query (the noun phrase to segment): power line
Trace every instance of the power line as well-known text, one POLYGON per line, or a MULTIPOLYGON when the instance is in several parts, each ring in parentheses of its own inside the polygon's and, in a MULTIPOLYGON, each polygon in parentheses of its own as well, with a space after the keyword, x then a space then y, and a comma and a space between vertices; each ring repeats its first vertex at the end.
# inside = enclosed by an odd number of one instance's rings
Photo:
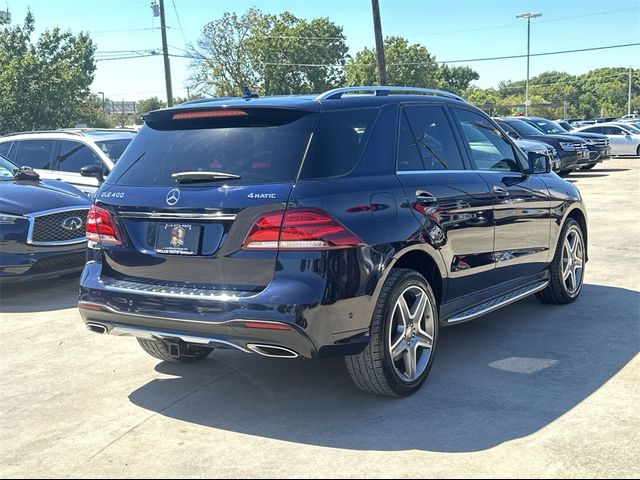
POLYGON ((184 32, 184 28, 182 26, 178 11, 176 5, 175 0, 172 0, 173 7, 175 12, 179 27, 185 46, 188 45, 184 32))
MULTIPOLYGON (((530 56, 544 56, 591 51, 639 46, 640 42, 633 43, 594 47, 559 51, 530 54, 530 56)), ((502 60, 511 59, 524 58, 528 55, 515 55, 491 57, 440 61, 436 61, 436 63, 446 64, 459 63, 468 63, 484 61, 502 60)), ((265 65, 272 65, 302 67, 345 67, 341 64, 324 64, 302 63, 265 63, 265 65)), ((417 66, 430 64, 430 62, 402 62, 398 63, 391 63, 387 66, 417 66)), ((184 54, 186 55, 170 54, 174 57, 209 60, 205 56, 194 54, 184 54)), ((350 65, 367 66, 375 66, 375 63, 354 63, 350 65)))

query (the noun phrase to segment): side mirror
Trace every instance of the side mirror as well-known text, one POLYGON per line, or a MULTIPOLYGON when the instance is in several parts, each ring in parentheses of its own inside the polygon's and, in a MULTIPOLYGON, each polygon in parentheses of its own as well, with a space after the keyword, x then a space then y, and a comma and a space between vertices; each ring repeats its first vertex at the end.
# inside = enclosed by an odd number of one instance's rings
POLYGON ((520 135, 517 132, 513 131, 508 131, 507 134, 511 137, 515 139, 520 139, 520 135))
POLYGON ((551 172, 551 162, 548 156, 539 153, 533 152, 528 152, 529 172, 533 174, 545 174, 551 172))
POLYGON ((100 183, 104 182, 104 178, 103 174, 102 167, 98 165, 90 165, 80 168, 80 172, 83 177, 93 177, 97 179, 100 183))

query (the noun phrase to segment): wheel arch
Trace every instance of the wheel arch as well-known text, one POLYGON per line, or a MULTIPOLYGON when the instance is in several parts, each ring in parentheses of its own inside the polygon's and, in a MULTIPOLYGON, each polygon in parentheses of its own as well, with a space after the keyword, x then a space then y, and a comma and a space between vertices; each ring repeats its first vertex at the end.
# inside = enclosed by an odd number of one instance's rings
POLYGON ((575 206, 575 207, 567 212, 564 217, 554 246, 555 248, 560 237, 560 233, 569 219, 573 219, 578 222, 582 230, 584 240, 585 256, 585 260, 588 260, 588 239, 587 218, 585 213, 579 206, 575 206))
POLYGON ((375 294, 375 298, 377 299, 384 284, 393 269, 400 268, 405 268, 415 270, 426 278, 429 282, 436 298, 439 306, 446 294, 446 285, 447 271, 441 256, 435 249, 431 252, 427 251, 424 245, 414 245, 397 252, 387 266, 376 287, 375 294))

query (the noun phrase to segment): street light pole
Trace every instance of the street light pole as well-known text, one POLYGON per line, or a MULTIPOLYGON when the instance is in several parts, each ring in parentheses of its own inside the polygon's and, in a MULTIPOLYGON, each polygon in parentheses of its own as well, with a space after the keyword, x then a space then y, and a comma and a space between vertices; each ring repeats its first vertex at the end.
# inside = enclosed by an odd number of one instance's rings
POLYGON ((540 13, 530 13, 526 13, 520 14, 516 16, 517 19, 522 18, 527 18, 527 64, 526 87, 525 114, 528 116, 529 98, 529 83, 530 61, 530 20, 533 18, 537 18, 543 15, 540 13))

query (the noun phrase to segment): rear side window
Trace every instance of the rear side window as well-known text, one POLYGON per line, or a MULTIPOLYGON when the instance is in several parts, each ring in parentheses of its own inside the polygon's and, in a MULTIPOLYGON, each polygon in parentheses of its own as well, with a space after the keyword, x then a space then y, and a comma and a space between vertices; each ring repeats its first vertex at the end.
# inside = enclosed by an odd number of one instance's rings
POLYGON ((379 109, 359 109, 324 112, 320 114, 311 145, 305 161, 301 175, 302 178, 321 178, 341 176, 353 170, 358 164, 374 125, 379 109))
POLYGON ((508 141, 496 127, 492 123, 482 116, 469 110, 455 108, 465 139, 469 146, 472 158, 475 168, 480 170, 503 171, 519 172, 520 170, 514 149, 508 141))
POLYGON ((592 127, 582 130, 585 132, 602 134, 603 132, 603 128, 601 127, 592 127))
POLYGON ((51 165, 52 151, 55 145, 55 141, 51 140, 25 140, 17 142, 17 150, 15 158, 15 163, 20 166, 28 166, 37 169, 50 169, 51 165))
POLYGON ((68 172, 79 173, 81 168, 95 165, 102 166, 102 163, 99 157, 87 146, 79 142, 67 141, 61 141, 60 153, 58 157, 58 170, 68 172))
POLYGON ((240 179, 224 180, 225 185, 242 185, 293 181, 297 176, 317 115, 312 112, 283 109, 256 109, 226 111, 225 115, 208 118, 194 118, 189 115, 206 115, 209 111, 185 112, 172 110, 160 112, 145 118, 146 123, 120 158, 108 180, 119 185, 144 186, 164 186, 177 185, 171 174, 181 172, 218 172, 239 175, 240 179), (183 118, 173 119, 180 114, 183 118))
POLYGON ((461 170, 465 168, 449 122, 443 108, 438 106, 410 106, 402 109, 400 121, 400 127, 397 160, 398 171, 442 170, 444 169, 461 170))

